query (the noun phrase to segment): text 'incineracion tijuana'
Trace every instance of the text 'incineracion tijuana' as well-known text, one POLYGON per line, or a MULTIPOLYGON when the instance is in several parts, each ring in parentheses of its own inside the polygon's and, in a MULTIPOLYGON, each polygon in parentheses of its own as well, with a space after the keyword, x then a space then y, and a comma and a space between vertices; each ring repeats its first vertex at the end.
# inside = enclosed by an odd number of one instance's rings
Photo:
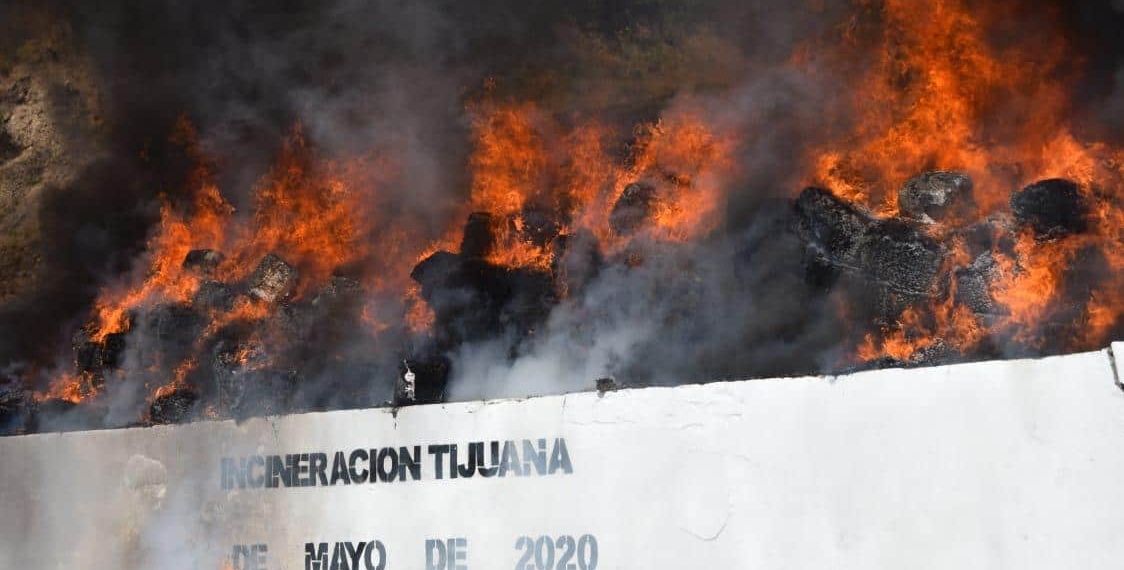
POLYGON ((360 448, 330 452, 297 453, 280 455, 255 455, 222 458, 220 473, 222 489, 229 489, 328 486, 383 482, 420 481, 427 472, 434 480, 468 478, 478 475, 485 478, 538 476, 573 473, 573 468, 564 438, 530 440, 532 439, 428 445, 423 455, 421 445, 377 448, 360 448), (429 462, 430 468, 423 468, 424 462, 429 462))

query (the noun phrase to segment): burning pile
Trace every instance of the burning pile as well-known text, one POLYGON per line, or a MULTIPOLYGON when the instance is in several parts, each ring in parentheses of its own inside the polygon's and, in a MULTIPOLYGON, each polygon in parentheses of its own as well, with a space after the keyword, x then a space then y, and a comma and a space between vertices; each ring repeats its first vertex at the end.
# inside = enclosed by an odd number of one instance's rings
POLYGON ((273 167, 242 201, 238 188, 218 188, 232 166, 205 151, 189 121, 180 120, 173 138, 192 168, 183 192, 162 196, 160 217, 135 268, 105 283, 58 365, 43 365, 0 390, 0 429, 16 431, 158 423, 446 399, 457 377, 529 362, 555 372, 589 361, 586 382, 638 384, 1013 357, 1100 348, 1124 327, 1124 150, 1081 134, 1066 84, 1077 68, 1060 33, 1009 33, 1011 24, 1030 17, 1009 6, 858 0, 841 23, 804 39, 782 60, 738 67, 745 77, 676 88, 658 100, 659 109, 557 108, 562 96, 511 94, 491 79, 458 102, 467 144, 455 187, 422 193, 416 149, 391 136, 359 152, 326 153, 297 126, 285 141, 273 167), (644 376, 656 370, 675 380, 644 376))
POLYGON ((967 359, 1043 354, 1053 346, 1084 346, 1083 339, 1098 338, 1104 325, 1093 305, 1100 296, 1120 291, 1118 242, 1110 238, 1119 228, 1095 213, 1114 211, 1108 197, 1091 195, 1069 179, 1044 179, 1011 193, 1009 212, 976 219, 972 180, 964 173, 931 171, 911 179, 898 191, 898 216, 879 217, 820 188, 806 188, 795 202, 796 229, 806 246, 805 264, 808 281, 825 287, 840 286, 851 298, 847 306, 866 313, 854 317, 878 328, 861 336, 857 356, 869 366, 932 364, 967 359))
POLYGON ((642 263, 642 246, 686 239, 703 228, 714 208, 687 207, 686 199, 704 197, 709 188, 690 179, 721 166, 719 142, 685 116, 680 123, 650 127, 636 143, 634 159, 624 168, 609 167, 596 130, 569 134, 600 178, 583 180, 571 157, 559 161, 542 157, 544 149, 533 149, 532 157, 511 156, 533 134, 529 122, 551 125, 532 108, 499 106, 481 114, 473 206, 488 209, 468 213, 457 245, 443 249, 448 240, 427 241, 402 223, 379 228, 380 210, 388 207, 366 185, 377 185, 394 167, 364 159, 353 164, 318 162, 298 131, 288 141, 273 172, 258 183, 254 215, 242 218, 211 183, 211 161, 199 150, 191 124, 181 120, 176 137, 198 166, 192 176, 193 201, 178 208, 166 203, 158 232, 150 239, 148 269, 142 278, 104 289, 95 307, 95 318, 75 333, 72 344, 74 368, 55 377, 48 391, 31 399, 7 392, 0 413, 16 429, 100 426, 114 411, 106 389, 135 385, 134 407, 144 401, 142 418, 125 417, 121 424, 182 422, 198 418, 242 417, 303 409, 296 402, 309 378, 328 373, 357 378, 355 390, 339 390, 322 399, 327 407, 377 405, 385 402, 366 387, 371 377, 398 378, 395 403, 442 401, 451 364, 447 355, 463 344, 507 337, 512 351, 535 332, 562 298, 580 293, 610 258, 623 265, 642 263), (561 197, 514 194, 512 188, 534 189, 540 183, 527 177, 568 177, 572 185, 562 204, 546 202, 561 197), (617 179, 636 179, 617 192, 617 179))

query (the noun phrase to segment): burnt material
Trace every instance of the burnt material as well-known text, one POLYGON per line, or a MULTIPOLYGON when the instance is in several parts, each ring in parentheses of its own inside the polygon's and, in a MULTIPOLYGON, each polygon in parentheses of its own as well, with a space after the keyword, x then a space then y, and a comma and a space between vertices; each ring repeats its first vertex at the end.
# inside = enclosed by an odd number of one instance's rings
POLYGON ((795 226, 797 233, 808 247, 813 249, 816 257, 823 259, 832 265, 858 266, 858 246, 869 227, 873 224, 873 219, 847 202, 837 197, 828 190, 814 187, 809 187, 802 191, 795 203, 795 226))
POLYGON ((268 359, 263 349, 259 344, 250 342, 242 343, 220 341, 214 348, 212 363, 212 373, 217 394, 217 403, 223 411, 236 411, 243 407, 243 402, 246 398, 252 384, 257 382, 258 371, 266 366, 268 359))
POLYGON ((641 228, 646 221, 655 211, 658 199, 655 187, 639 183, 633 183, 626 186, 614 205, 609 218, 609 224, 612 231, 619 235, 625 236, 633 234, 641 228))
POLYGON ((274 254, 269 254, 263 258, 250 278, 250 295, 269 303, 287 301, 295 291, 298 279, 297 270, 274 254))
POLYGON ((520 337, 528 333, 546 317, 557 298, 551 273, 529 268, 511 268, 495 265, 483 259, 483 254, 489 251, 494 240, 491 215, 472 214, 466 224, 461 253, 439 251, 417 264, 411 272, 411 278, 421 285, 421 294, 434 313, 438 344, 445 349, 468 340, 479 340, 497 336, 510 329, 520 337))
POLYGON ((206 249, 196 249, 188 252, 183 262, 183 268, 200 273, 199 274, 206 276, 213 276, 219 265, 225 257, 217 251, 206 249))
POLYGON ((233 309, 238 296, 233 287, 217 281, 209 280, 203 282, 192 299, 192 306, 200 310, 207 311, 227 312, 233 309))
POLYGON ((79 329, 72 338, 72 343, 76 372, 100 376, 104 371, 116 369, 118 366, 125 347, 125 333, 112 333, 106 336, 104 340, 100 342, 94 340, 90 332, 86 329, 79 329))
POLYGON ((1051 238, 1087 231, 1090 208, 1088 201, 1075 183, 1064 179, 1049 179, 1036 182, 1013 194, 1010 200, 1011 208, 1019 225, 1031 227, 1039 238, 1051 238))
POLYGON ((327 284, 318 291, 312 302, 313 306, 324 310, 341 309, 352 307, 362 299, 363 287, 358 280, 350 277, 334 275, 329 280, 327 284))
POLYGON ((455 344, 468 339, 477 340, 498 335, 510 326, 522 334, 545 318, 555 300, 553 285, 549 274, 525 268, 511 269, 497 266, 480 259, 447 252, 437 252, 417 265, 410 276, 421 285, 421 294, 435 314, 438 331, 446 337, 441 340, 455 344))
POLYGON ((930 171, 908 180, 898 192, 898 206, 902 215, 928 223, 941 220, 952 214, 963 213, 972 201, 973 183, 966 174, 947 171, 930 171))
POLYGON ((915 368, 929 366, 935 366, 964 360, 957 350, 941 339, 936 339, 930 344, 919 349, 907 359, 901 359, 889 356, 885 356, 873 359, 842 370, 842 374, 848 374, 867 371, 897 368, 915 368))
POLYGON ((598 378, 595 382, 596 390, 600 393, 618 390, 620 387, 613 378, 606 377, 604 378, 598 378))
MULTIPOLYGON (((1092 206, 1090 199, 1073 181, 1055 179, 1039 181, 1011 194, 1011 213, 998 213, 967 224, 972 204, 972 184, 966 175, 953 172, 931 171, 909 180, 898 194, 900 217, 880 219, 820 188, 807 188, 795 202, 795 232, 805 244, 806 280, 816 286, 838 288, 846 298, 848 317, 871 328, 857 332, 886 335, 892 330, 911 334, 914 327, 929 337, 943 326, 929 308, 948 304, 973 312, 980 327, 989 328, 1010 313, 993 295, 1003 276, 1000 269, 1009 265, 1017 272, 1040 263, 1035 249, 1016 248, 1020 228, 1030 230, 1040 242, 1090 230, 1092 206), (938 237, 955 246, 955 251, 973 261, 967 265, 950 269, 950 250, 937 241, 938 237), (920 322, 903 326, 901 316, 907 308, 917 309, 920 322)), ((1011 350, 1023 350, 1025 355, 1042 354, 1051 339, 1079 338, 1087 325, 1089 300, 1096 296, 1095 284, 1103 283, 1111 267, 1100 247, 1090 246, 1080 250, 1060 268, 1063 278, 1057 293, 1044 303, 1042 323, 1034 323, 1032 333, 1017 337, 1000 329, 990 331, 1002 336, 970 341, 972 346, 960 346, 936 340, 914 351, 908 361, 884 359, 866 363, 865 367, 930 365, 970 358, 1017 354, 1011 350)))
POLYGON ((898 292, 921 296, 934 294, 937 283, 937 277, 945 252, 936 242, 909 224, 899 220, 890 219, 878 222, 870 227, 860 242, 858 249, 863 275, 898 292))
POLYGON ((209 400, 221 414, 237 418, 283 413, 291 410, 288 405, 298 384, 296 370, 285 365, 285 355, 267 351, 268 345, 255 340, 225 340, 217 342, 212 351, 211 372, 215 392, 213 400, 209 400))
POLYGON ((464 228, 460 248, 461 255, 472 258, 484 258, 494 249, 496 240, 493 215, 487 212, 475 212, 469 215, 464 228))
POLYGON ((984 252, 966 267, 957 268, 954 272, 955 286, 954 301, 958 304, 963 305, 976 314, 985 315, 999 315, 1007 312, 993 298, 990 291, 993 283, 1000 277, 999 268, 990 252, 984 252))
POLYGON ((523 208, 519 217, 520 223, 519 231, 522 236, 533 244, 539 247, 545 247, 558 237, 563 226, 550 210, 534 206, 528 206, 523 208))
POLYGON ((154 424, 167 424, 187 422, 197 417, 196 406, 200 397, 197 391, 190 389, 177 389, 154 399, 150 407, 149 420, 154 424))
POLYGON ((937 293, 937 277, 945 252, 937 243, 908 222, 899 219, 877 220, 821 188, 807 188, 801 194, 795 203, 796 219, 795 229, 808 248, 805 260, 809 280, 816 284, 829 284, 833 279, 829 272, 846 271, 891 293, 908 296, 928 296, 937 293))
POLYGON ((149 340, 155 340, 159 347, 168 353, 177 353, 190 348, 193 342, 203 330, 206 324, 206 318, 188 304, 170 303, 157 306, 146 315, 146 325, 143 331, 150 336, 149 340))

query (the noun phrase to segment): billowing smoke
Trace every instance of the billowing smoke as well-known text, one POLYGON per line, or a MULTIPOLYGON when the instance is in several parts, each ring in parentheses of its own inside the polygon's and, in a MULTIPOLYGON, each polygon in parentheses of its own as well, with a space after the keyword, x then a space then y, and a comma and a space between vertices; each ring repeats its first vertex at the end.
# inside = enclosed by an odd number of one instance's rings
MULTIPOLYGON (((980 219, 1001 211, 1009 193, 1037 179, 1093 172, 1084 162, 1034 154, 1033 146, 1088 157, 1115 156, 1121 69, 1117 3, 1033 10, 958 2, 911 20, 899 1, 741 3, 716 0, 474 4, 454 1, 331 2, 58 3, 7 7, 0 109, 0 177, 18 188, 29 238, 5 246, 27 276, 0 289, 0 369, 9 382, 0 394, 0 418, 11 431, 125 425, 418 401, 540 394, 591 388, 600 377, 633 386, 835 371, 890 355, 900 364, 948 345, 945 360, 1083 349, 1119 332, 1121 322, 1099 323, 1097 339, 1045 344, 1006 329, 1000 346, 946 330, 938 312, 910 332, 909 307, 936 306, 955 295, 939 288, 905 299, 894 280, 848 279, 857 267, 846 255, 831 256, 828 279, 808 252, 825 245, 795 230, 793 200, 805 185, 823 186, 864 210, 864 236, 907 241, 886 204, 906 179, 927 170, 966 170, 976 179, 980 219), (992 66, 1000 55, 1027 58, 1009 77, 992 66), (855 302, 855 291, 880 287, 890 291, 875 303, 855 302), (40 108, 49 133, 21 119, 40 108), (53 140, 58 152, 34 154, 53 140)), ((958 253, 960 228, 931 239, 958 253)), ((1097 266, 1093 280, 1102 281, 1114 257, 1097 266)), ((1081 312, 1104 315, 1092 301, 1081 312)), ((985 283, 1009 294, 1008 283, 985 283)))

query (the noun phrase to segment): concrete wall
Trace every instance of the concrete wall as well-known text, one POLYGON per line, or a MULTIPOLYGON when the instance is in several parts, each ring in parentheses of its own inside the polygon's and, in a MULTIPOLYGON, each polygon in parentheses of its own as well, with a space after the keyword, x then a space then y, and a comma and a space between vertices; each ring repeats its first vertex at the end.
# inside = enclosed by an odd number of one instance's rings
MULTIPOLYGON (((319 568, 305 551, 325 543, 328 570, 336 542, 357 556, 335 568, 367 568, 366 550, 372 566, 390 569, 556 569, 846 568, 1119 568, 1124 560, 1124 393, 1117 385, 1110 350, 1050 358, 863 373, 845 377, 782 379, 417 407, 398 410, 361 410, 155 428, 0 438, 0 558, 5 568, 142 569, 319 568), (329 484, 335 452, 406 447, 410 453, 419 448, 419 478, 345 484, 353 475, 336 473, 335 484, 298 487, 252 487, 269 479, 253 457, 324 452, 329 484), (444 445, 456 444, 462 464, 474 442, 481 442, 488 467, 492 440, 508 461, 502 475, 450 478, 444 445), (524 454, 523 439, 536 451, 544 439, 542 466, 524 454), (246 488, 239 488, 240 459, 251 465, 246 488), (520 458, 502 453, 508 440, 520 458), (438 457, 446 462, 438 479, 438 457)), ((355 472, 367 466, 359 453, 355 472)))

